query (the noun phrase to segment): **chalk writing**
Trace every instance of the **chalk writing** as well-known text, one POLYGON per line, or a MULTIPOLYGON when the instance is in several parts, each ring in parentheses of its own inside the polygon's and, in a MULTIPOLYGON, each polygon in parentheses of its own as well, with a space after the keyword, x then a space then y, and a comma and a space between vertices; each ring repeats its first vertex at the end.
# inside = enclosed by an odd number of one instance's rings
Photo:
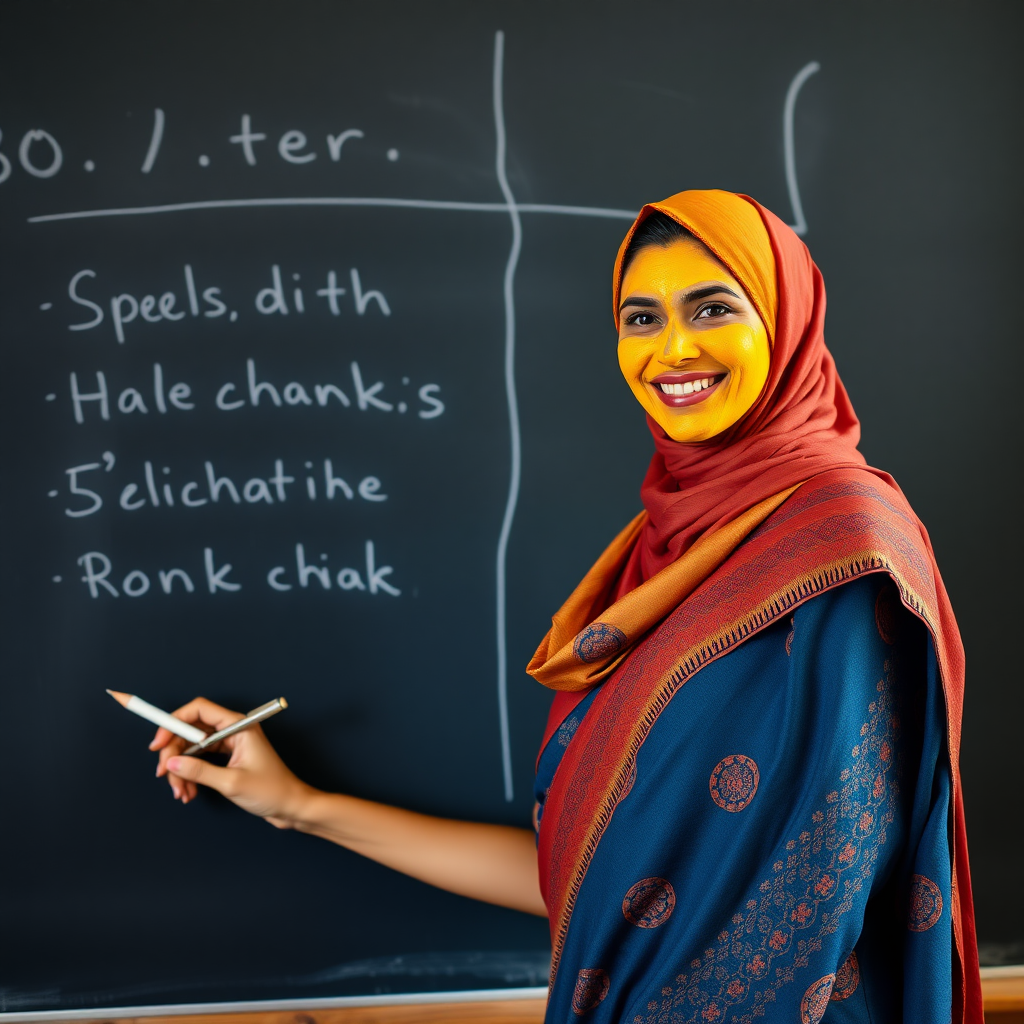
MULTIPOLYGON (((231 412, 251 408, 292 408, 349 409, 355 412, 415 413, 414 419, 433 420, 446 411, 439 383, 414 384, 404 375, 399 382, 365 376, 358 361, 352 361, 334 381, 274 381, 259 373, 254 359, 247 359, 237 378, 224 382, 204 398, 203 404, 221 412, 231 412), (384 396, 393 392, 397 400, 389 401, 384 396)), ((113 414, 148 416, 195 410, 199 401, 191 385, 183 381, 166 382, 162 364, 153 363, 151 377, 143 384, 121 388, 111 385, 104 369, 87 372, 70 371, 68 392, 73 419, 79 425, 90 419, 110 420, 113 414)), ((45 401, 54 400, 47 394, 45 401)))
MULTIPOLYGON (((198 236, 167 268, 144 264, 115 268, 88 255, 79 256, 47 293, 26 297, 35 312, 80 346, 41 388, 40 396, 74 438, 73 452, 48 474, 40 495, 77 545, 76 567, 52 565, 43 570, 56 586, 77 580, 85 598, 122 607, 133 600, 227 601, 257 592, 269 599, 398 601, 416 592, 417 581, 381 557, 394 544, 392 507, 415 519, 415 509, 403 509, 402 472, 381 447, 362 443, 373 431, 417 446, 411 458, 447 460, 441 439, 465 392, 467 382, 447 379, 453 365, 443 352, 417 352, 413 366, 392 341, 420 315, 421 285, 344 248, 311 266, 280 250, 266 252, 245 271, 214 263, 198 236), (183 556, 174 524, 191 535, 226 515, 237 523, 274 523, 257 545, 203 538, 183 556), (144 554, 125 554, 116 542, 96 538, 97 524, 145 524, 158 521, 163 529, 144 554), (304 423, 330 430, 300 444, 240 454, 248 431, 290 431, 304 423), (302 531, 314 514, 337 523, 336 544, 321 552, 302 531), (202 435, 182 452, 175 438, 202 435)), ((221 129, 200 138, 164 107, 154 108, 115 151, 77 152, 44 117, 7 139, 0 130, 0 185, 15 189, 21 181, 49 195, 47 182, 74 174, 129 176, 147 187, 185 154, 190 166, 231 174, 234 181, 305 180, 318 169, 342 176, 346 166, 374 166, 384 182, 403 149, 378 126, 332 113, 277 122, 242 100, 222 114, 221 129)), ((506 572, 522 469, 515 371, 516 331, 515 282, 527 214, 632 220, 633 209, 517 202, 508 179, 504 105, 504 32, 495 33, 492 67, 495 194, 493 201, 396 196, 251 196, 36 213, 30 224, 234 210, 244 217, 260 210, 323 207, 498 215, 512 234, 500 290, 505 322, 488 328, 497 336, 503 411, 507 416, 509 473, 503 512, 495 526, 494 596, 498 699, 505 797, 512 799, 507 693, 506 572)), ((808 229, 796 175, 795 111, 800 90, 820 66, 812 61, 793 77, 783 103, 783 172, 798 233, 808 229)))
POLYGON ((222 595, 238 593, 243 587, 256 585, 262 575, 264 585, 270 593, 285 593, 294 589, 300 590, 350 592, 372 597, 381 595, 396 598, 403 593, 392 580, 393 566, 379 563, 374 540, 367 540, 361 545, 357 545, 358 555, 350 564, 337 567, 328 554, 307 555, 304 543, 296 543, 287 563, 246 575, 233 564, 216 557, 212 547, 207 547, 184 567, 129 569, 123 576, 106 553, 94 550, 85 553, 76 560, 82 571, 80 579, 92 599, 127 597, 138 598, 148 595, 222 595), (159 583, 157 589, 152 586, 154 579, 159 583))
MULTIPOLYGON (((184 474, 194 478, 184 480, 169 467, 148 459, 126 470, 122 476, 107 477, 117 462, 112 452, 103 452, 103 460, 78 465, 65 470, 68 503, 63 511, 69 518, 81 518, 99 513, 105 507, 131 512, 154 508, 196 509, 212 504, 252 505, 310 501, 337 502, 339 507, 348 502, 382 503, 389 500, 380 478, 371 474, 342 476, 332 458, 303 461, 301 469, 286 471, 284 459, 274 459, 272 472, 247 479, 219 471, 212 460, 205 460, 200 471, 184 474)), ((55 499, 62 492, 52 488, 47 495, 55 499)))

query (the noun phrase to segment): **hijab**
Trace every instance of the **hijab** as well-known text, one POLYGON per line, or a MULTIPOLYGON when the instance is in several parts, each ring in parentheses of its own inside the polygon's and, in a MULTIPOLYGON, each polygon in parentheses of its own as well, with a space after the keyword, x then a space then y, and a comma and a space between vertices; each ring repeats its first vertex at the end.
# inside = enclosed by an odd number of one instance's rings
POLYGON ((772 346, 769 373, 759 398, 736 424, 706 442, 674 442, 652 418, 647 417, 656 448, 641 490, 644 511, 611 543, 560 610, 526 671, 549 688, 579 694, 607 678, 642 638, 719 568, 738 546, 801 485, 828 470, 849 469, 873 473, 898 492, 892 477, 868 467, 858 449, 859 423, 824 340, 825 293, 822 278, 805 245, 788 226, 749 197, 716 190, 683 192, 643 208, 619 248, 613 275, 613 310, 617 322, 624 258, 636 230, 655 210, 674 219, 710 250, 743 287, 764 322, 772 346))
POLYGON ((637 229, 655 210, 673 219, 703 243, 742 285, 765 324, 772 347, 768 379, 758 400, 730 429, 705 442, 683 443, 675 441, 648 415, 656 450, 640 492, 648 518, 615 590, 620 597, 675 562, 701 536, 722 527, 762 501, 828 469, 866 466, 858 448, 860 425, 824 340, 825 294, 822 277, 803 242, 780 219, 748 197, 717 190, 683 192, 643 208, 619 249, 613 276, 613 309, 617 325, 624 256, 637 229))

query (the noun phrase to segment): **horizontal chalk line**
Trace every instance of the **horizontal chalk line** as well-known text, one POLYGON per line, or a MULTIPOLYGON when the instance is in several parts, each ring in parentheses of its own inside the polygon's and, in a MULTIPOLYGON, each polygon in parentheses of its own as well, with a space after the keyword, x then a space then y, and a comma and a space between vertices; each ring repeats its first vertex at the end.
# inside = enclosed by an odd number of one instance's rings
MULTIPOLYGON (((416 199, 364 197, 289 197, 199 201, 147 206, 89 210, 33 216, 27 219, 29 223, 37 223, 124 216, 134 216, 193 211, 269 207, 375 207, 496 213, 508 215, 511 207, 506 203, 474 202, 416 199)), ((638 211, 596 207, 549 204, 523 203, 514 206, 519 213, 538 213, 626 220, 633 221, 638 211)))

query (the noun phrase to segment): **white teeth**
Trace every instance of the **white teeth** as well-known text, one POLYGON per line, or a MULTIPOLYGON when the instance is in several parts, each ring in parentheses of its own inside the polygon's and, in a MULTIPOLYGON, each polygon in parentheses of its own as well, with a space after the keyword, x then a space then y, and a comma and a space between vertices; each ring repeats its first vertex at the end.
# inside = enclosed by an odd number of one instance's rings
POLYGON ((658 385, 665 394, 676 396, 689 395, 711 387, 714 382, 714 377, 695 380, 683 383, 661 383, 658 385))

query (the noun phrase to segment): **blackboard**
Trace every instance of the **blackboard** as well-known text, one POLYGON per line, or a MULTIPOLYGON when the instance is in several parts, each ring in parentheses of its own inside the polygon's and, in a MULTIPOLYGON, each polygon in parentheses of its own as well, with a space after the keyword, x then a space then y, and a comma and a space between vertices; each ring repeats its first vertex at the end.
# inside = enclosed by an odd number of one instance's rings
POLYGON ((1019 5, 733 3, 727 12, 696 3, 160 3, 5 3, 0 14, 0 402, 3 678, 0 1008, 6 1012, 543 985, 546 922, 435 891, 321 841, 275 830, 212 797, 182 809, 153 777, 147 727, 105 697, 110 686, 170 708, 199 693, 243 710, 283 693, 292 707, 267 727, 288 762, 312 783, 437 814, 525 825, 530 820, 532 765, 549 697, 521 672, 552 613, 609 538, 634 514, 651 445, 641 415, 617 373, 607 285, 615 247, 638 206, 690 186, 746 191, 802 229, 829 287, 828 339, 863 423, 865 455, 894 473, 930 529, 967 645, 969 671, 963 767, 983 959, 994 964, 1022 959, 1018 850, 1012 838, 1022 703, 1012 599, 1021 572, 1018 278, 1021 271, 1019 5))

